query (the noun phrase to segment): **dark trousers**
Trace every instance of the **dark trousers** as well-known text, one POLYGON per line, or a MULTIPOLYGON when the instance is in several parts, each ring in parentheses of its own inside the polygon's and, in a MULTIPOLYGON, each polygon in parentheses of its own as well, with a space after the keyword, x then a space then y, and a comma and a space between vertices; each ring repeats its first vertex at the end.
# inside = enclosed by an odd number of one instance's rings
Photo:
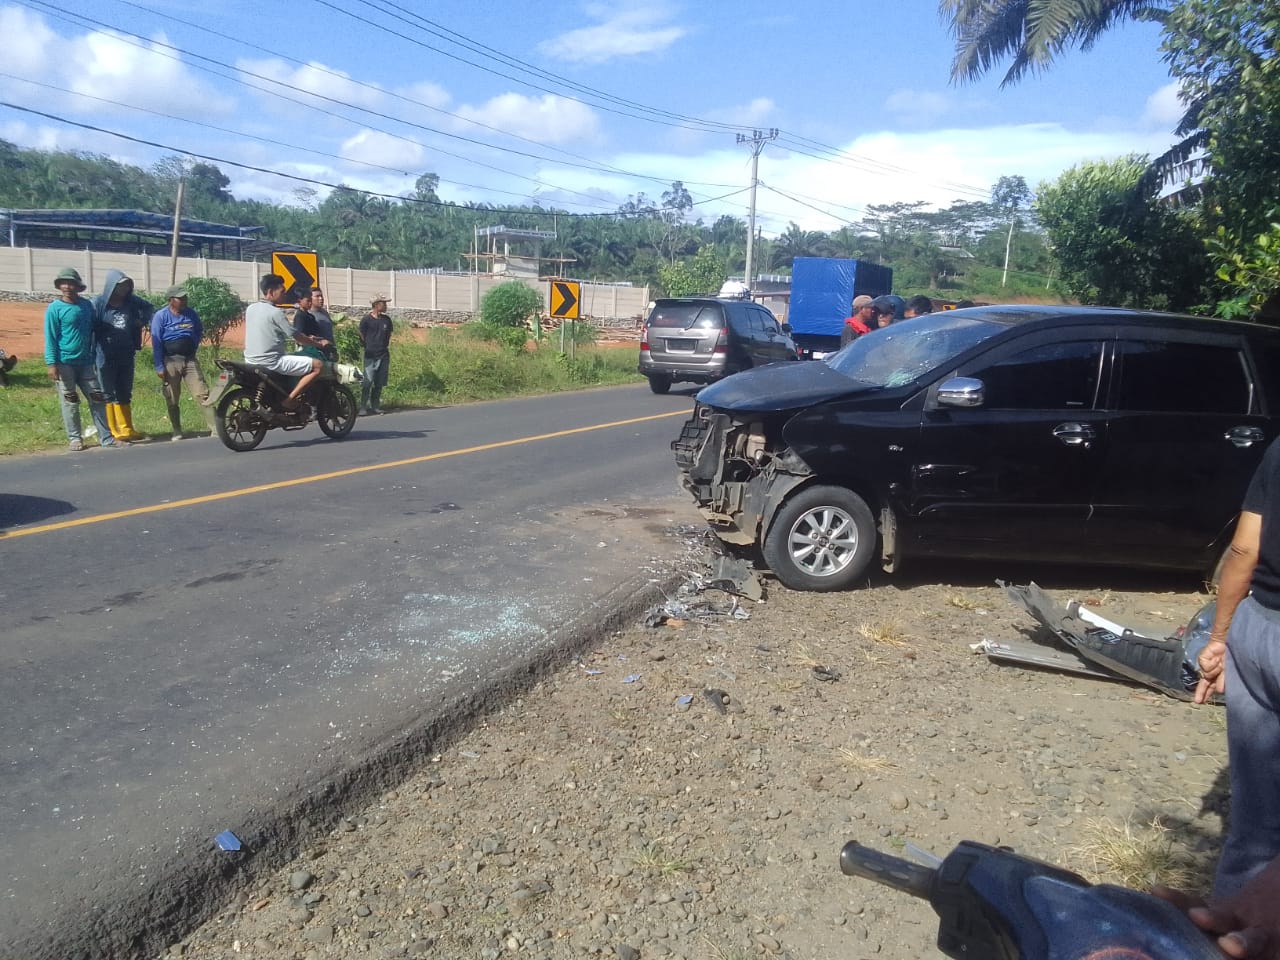
POLYGON ((104 354, 97 366, 98 376, 106 404, 131 404, 133 391, 135 368, 135 355, 131 353, 119 356, 104 354))

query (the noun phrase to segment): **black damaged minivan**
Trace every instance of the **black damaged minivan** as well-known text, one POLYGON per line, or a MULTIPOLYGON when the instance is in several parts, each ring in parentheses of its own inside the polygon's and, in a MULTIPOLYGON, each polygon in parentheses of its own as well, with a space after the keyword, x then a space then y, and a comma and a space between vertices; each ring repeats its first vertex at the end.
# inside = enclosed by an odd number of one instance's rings
POLYGON ((891 572, 907 558, 924 556, 1096 563, 1212 571, 1228 545, 1245 489, 1267 445, 1280 431, 1280 331, 1252 324, 1097 307, 993 306, 942 312, 907 320, 865 335, 822 362, 776 364, 736 374, 699 392, 694 413, 672 445, 684 484, 721 541, 761 557, 783 585, 799 590, 828 591, 854 586, 876 557, 891 572))

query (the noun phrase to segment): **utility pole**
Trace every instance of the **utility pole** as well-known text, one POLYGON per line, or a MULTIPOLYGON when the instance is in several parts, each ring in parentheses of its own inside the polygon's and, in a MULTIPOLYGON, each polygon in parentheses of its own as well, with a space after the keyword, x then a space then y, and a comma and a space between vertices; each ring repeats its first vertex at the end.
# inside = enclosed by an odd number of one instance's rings
POLYGON ((177 262, 180 243, 180 224, 185 186, 185 178, 179 179, 174 213, 171 243, 171 270, 170 285, 176 284, 177 262))
POLYGON ((752 151, 752 162, 749 225, 745 261, 744 282, 750 290, 753 271, 753 261, 756 209, 756 194, 758 182, 758 159, 766 143, 778 137, 779 131, 776 127, 765 133, 759 130, 753 130, 751 137, 741 134, 737 134, 737 142, 750 144, 752 151))

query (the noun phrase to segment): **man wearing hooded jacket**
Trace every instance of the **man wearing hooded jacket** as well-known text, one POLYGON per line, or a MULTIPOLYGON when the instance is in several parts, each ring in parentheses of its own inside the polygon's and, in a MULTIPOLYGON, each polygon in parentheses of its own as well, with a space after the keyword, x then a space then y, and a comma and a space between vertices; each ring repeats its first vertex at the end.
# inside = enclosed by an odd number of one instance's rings
POLYGON ((134 293, 134 283, 122 270, 108 270, 101 294, 92 300, 95 313, 95 362, 105 399, 109 427, 114 438, 127 442, 146 438, 133 427, 131 406, 136 356, 141 347, 142 330, 148 328, 155 308, 151 304, 134 293))

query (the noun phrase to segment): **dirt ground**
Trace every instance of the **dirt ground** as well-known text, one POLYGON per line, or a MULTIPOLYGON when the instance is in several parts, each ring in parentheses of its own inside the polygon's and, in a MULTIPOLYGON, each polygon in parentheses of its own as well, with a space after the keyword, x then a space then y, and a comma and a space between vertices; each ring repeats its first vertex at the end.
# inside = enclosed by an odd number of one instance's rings
MULTIPOLYGON (((1217 847, 1224 804, 1225 728, 1219 707, 1197 708, 1124 684, 993 664, 968 648, 985 637, 1020 640, 1034 623, 1004 598, 994 579, 1036 580, 1058 599, 1081 598, 1109 617, 1174 631, 1206 601, 1189 578, 1110 571, 1008 570, 999 565, 921 565, 848 594, 798 594, 769 581, 766 603, 742 602, 742 614, 698 617, 657 627, 636 625, 603 641, 572 667, 538 684, 425 765, 417 775, 367 808, 348 810, 341 828, 250 889, 166 955, 185 958, 474 957, 571 958, 921 958, 935 955, 936 920, 926 904, 838 871, 837 852, 851 838, 899 855, 911 845, 942 855, 963 837, 1001 845, 1114 880, 1123 868, 1137 884, 1177 867, 1189 885, 1202 884, 1217 847), (1148 858, 1126 865, 1125 851, 1148 858)), ((671 532, 687 545, 686 575, 705 573, 706 547, 693 527, 671 532)), ((697 597, 729 610, 731 597, 711 591, 697 597)))

